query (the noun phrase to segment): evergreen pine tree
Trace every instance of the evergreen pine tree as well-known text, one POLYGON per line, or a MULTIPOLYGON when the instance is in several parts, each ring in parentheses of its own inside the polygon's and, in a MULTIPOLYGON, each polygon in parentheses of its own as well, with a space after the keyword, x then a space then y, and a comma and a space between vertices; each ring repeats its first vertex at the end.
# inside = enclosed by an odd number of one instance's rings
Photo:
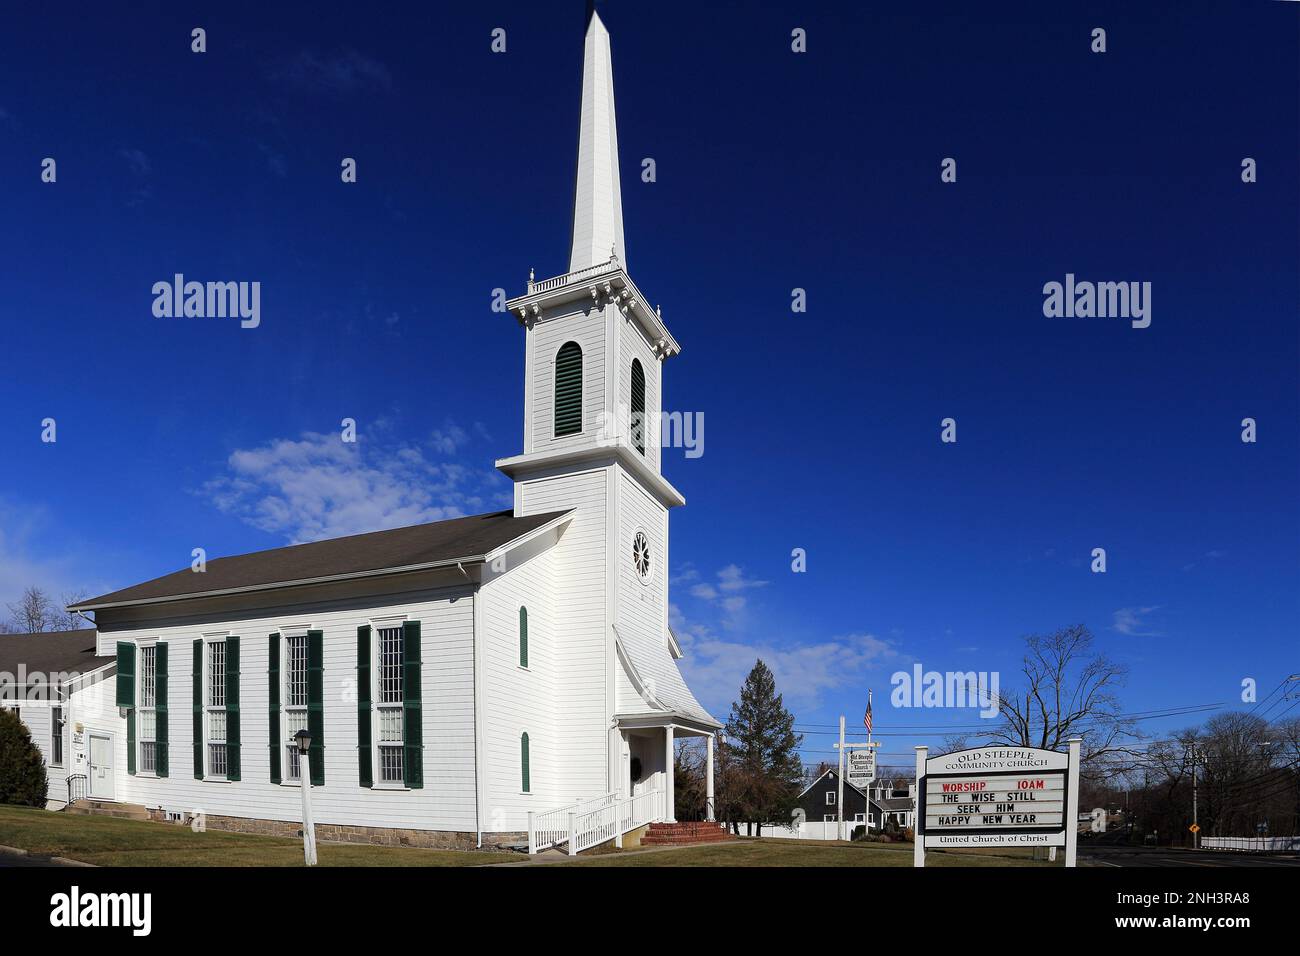
POLYGON ((764 662, 758 659, 742 687, 739 701, 734 702, 725 728, 729 756, 734 762, 735 785, 732 793, 734 812, 750 823, 788 824, 802 783, 802 768, 798 750, 803 738, 793 730, 794 717, 784 706, 782 697, 776 690, 774 675, 764 662))
POLYGON ((44 807, 46 802, 47 778, 43 759, 27 728, 12 709, 0 709, 0 804, 13 804, 23 806, 44 807))

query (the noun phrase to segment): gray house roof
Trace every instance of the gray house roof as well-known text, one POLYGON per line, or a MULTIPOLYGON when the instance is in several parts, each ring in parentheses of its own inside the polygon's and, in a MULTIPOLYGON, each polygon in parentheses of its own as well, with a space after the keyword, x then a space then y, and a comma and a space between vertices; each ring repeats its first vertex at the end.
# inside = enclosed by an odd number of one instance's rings
POLYGON ((203 574, 187 568, 137 585, 79 602, 72 609, 85 610, 306 583, 363 575, 479 561, 493 551, 569 513, 561 511, 516 518, 509 510, 368 533, 208 560, 203 574))
POLYGON ((91 628, 77 630, 18 634, 0 634, 0 670, 16 677, 22 669, 28 675, 38 672, 47 675, 72 672, 83 673, 111 662, 108 658, 96 657, 96 631, 91 628))

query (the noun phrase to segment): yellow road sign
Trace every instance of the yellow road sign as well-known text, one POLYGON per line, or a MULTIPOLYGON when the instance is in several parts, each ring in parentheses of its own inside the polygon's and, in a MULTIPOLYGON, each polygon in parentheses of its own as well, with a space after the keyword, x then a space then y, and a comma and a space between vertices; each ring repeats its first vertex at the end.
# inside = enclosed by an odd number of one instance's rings
POLYGON ((1194 834, 1199 832, 1201 828, 1200 828, 1198 824, 1192 824, 1188 829, 1194 834))

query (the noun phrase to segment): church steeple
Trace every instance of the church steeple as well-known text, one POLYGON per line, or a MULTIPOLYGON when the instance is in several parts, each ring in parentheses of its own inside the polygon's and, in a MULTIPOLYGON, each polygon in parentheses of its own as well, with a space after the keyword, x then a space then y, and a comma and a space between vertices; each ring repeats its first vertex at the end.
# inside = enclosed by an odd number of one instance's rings
POLYGON ((615 468, 631 478, 661 506, 668 509, 685 503, 683 497, 661 474, 663 387, 663 364, 681 351, 657 310, 628 275, 625 251, 609 32, 589 3, 585 34, 581 116, 569 269, 566 273, 539 280, 530 270, 525 293, 504 303, 526 331, 523 454, 497 461, 497 467, 516 481, 516 512, 525 513, 530 506, 524 488, 553 479, 556 487, 576 487, 592 469, 615 468))
POLYGON ((615 256, 626 271, 611 52, 609 34, 593 4, 589 4, 585 41, 579 139, 569 272, 606 262, 615 256))

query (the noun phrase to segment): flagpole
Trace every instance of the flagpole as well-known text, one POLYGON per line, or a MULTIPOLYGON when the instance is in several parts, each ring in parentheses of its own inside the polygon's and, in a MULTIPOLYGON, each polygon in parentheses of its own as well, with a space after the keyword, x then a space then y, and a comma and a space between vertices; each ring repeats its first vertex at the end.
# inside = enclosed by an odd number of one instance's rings
MULTIPOLYGON (((869 689, 867 714, 871 717, 867 722, 868 738, 868 752, 872 754, 873 768, 875 764, 874 753, 870 747, 873 738, 874 718, 872 703, 872 689, 869 689)), ((874 776, 872 780, 868 781, 867 788, 867 804, 864 816, 864 837, 870 835, 870 818, 871 790, 875 781, 874 776)))

